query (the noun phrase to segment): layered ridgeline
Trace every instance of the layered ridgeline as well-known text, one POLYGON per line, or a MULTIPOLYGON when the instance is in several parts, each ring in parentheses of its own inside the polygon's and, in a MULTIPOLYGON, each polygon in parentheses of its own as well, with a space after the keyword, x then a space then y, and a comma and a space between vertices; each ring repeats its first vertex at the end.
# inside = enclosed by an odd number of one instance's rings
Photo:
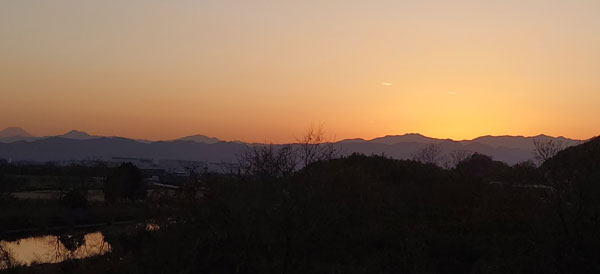
MULTIPOLYGON (((129 158, 186 160, 210 162, 235 162, 238 154, 248 146, 261 145, 239 142, 229 142, 202 135, 189 136, 174 140, 160 141, 137 140, 119 137, 97 136, 74 130, 59 136, 34 136, 19 128, 13 127, 0 131, 0 158, 18 161, 70 161, 100 159, 108 159, 116 157, 129 158)), ((553 137, 542 135, 528 137, 520 136, 484 136, 469 140, 436 139, 417 134, 405 134, 381 137, 369 140, 361 139, 347 139, 333 143, 337 151, 342 155, 354 153, 385 155, 389 157, 400 159, 407 159, 430 144, 435 144, 442 155, 457 151, 469 151, 488 155, 497 160, 512 164, 533 159, 534 140, 555 140, 565 145, 566 147, 582 143, 582 141, 560 137, 553 137)))

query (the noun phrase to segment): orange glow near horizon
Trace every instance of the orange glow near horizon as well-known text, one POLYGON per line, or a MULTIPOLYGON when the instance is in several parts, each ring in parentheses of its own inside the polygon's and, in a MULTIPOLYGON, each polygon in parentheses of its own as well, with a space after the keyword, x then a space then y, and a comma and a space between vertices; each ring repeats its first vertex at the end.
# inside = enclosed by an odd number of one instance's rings
POLYGON ((220 139, 278 143, 292 141, 312 124, 323 123, 326 130, 337 139, 375 137, 413 132, 439 138, 468 139, 483 135, 549 135, 583 139, 598 135, 600 125, 600 23, 600 1, 534 0, 515 0, 325 1, 215 1, 174 0, 88 1, 65 0, 49 1, 20 0, 0 2, 0 127, 19 126, 36 135, 55 135, 75 128, 94 134, 156 140, 202 134, 220 139))

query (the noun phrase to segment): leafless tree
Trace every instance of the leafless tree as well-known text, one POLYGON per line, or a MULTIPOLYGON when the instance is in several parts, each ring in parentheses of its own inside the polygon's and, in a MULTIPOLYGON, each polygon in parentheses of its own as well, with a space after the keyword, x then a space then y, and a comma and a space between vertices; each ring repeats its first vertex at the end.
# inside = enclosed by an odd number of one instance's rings
POLYGON ((258 146, 250 146, 238 156, 238 161, 241 174, 250 176, 261 179, 279 178, 291 175, 296 170, 297 164, 297 156, 295 151, 292 146, 289 145, 278 147, 274 145, 260 145, 258 146))
POLYGON ((535 146, 533 153, 535 158, 540 164, 544 162, 554 156, 559 152, 565 148, 565 145, 563 141, 558 139, 551 139, 533 138, 534 148, 535 146))
POLYGON ((418 151, 412 154, 412 159, 415 161, 428 164, 438 164, 440 159, 442 150, 441 149, 439 145, 431 143, 431 144, 426 145, 425 147, 418 151))
POLYGON ((338 155, 338 150, 333 141, 326 139, 325 135, 326 135, 322 125, 316 127, 312 126, 306 130, 306 133, 297 141, 299 145, 299 150, 298 155, 303 166, 306 166, 314 162, 332 159, 338 155))
POLYGON ((467 159, 472 156, 475 153, 469 150, 455 150, 447 154, 448 155, 446 164, 446 168, 452 168, 456 167, 459 163, 467 159))

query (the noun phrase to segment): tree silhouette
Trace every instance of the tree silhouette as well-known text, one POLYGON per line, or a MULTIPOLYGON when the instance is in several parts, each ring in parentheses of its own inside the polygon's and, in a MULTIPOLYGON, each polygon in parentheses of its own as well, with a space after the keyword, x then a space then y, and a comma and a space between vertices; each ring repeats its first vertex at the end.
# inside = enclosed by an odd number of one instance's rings
POLYGON ((238 161, 240 172, 244 175, 260 179, 272 179, 284 177, 291 175, 296 170, 297 164, 297 156, 292 146, 275 147, 274 145, 261 145, 249 147, 238 156, 238 161))
POLYGON ((540 164, 544 162, 554 156, 559 152, 565 148, 565 145, 563 141, 558 139, 550 139, 534 138, 533 142, 535 147, 533 153, 535 158, 540 164))
POLYGON ((326 140, 325 133, 322 124, 317 127, 312 126, 307 129, 305 133, 298 141, 299 147, 298 156, 300 159, 302 165, 306 166, 312 163, 323 160, 330 160, 336 157, 338 152, 333 142, 326 140))
POLYGON ((412 154, 412 160, 423 163, 428 164, 438 164, 441 154, 441 149, 439 145, 433 144, 429 144, 424 147, 424 148, 412 154))
POLYGON ((123 199, 136 200, 146 198, 146 188, 140 171, 136 166, 131 163, 125 163, 113 170, 112 174, 108 177, 104 185, 104 193, 106 201, 113 202, 123 199))

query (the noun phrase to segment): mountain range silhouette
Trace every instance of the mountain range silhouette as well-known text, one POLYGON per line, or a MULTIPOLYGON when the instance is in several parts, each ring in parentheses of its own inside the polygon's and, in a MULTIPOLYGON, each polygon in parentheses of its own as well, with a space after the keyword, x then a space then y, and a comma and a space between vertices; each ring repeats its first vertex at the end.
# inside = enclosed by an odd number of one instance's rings
MULTIPOLYGON (((11 159, 17 161, 71 161, 123 157, 153 159, 166 159, 189 160, 211 162, 235 162, 238 154, 248 146, 260 145, 260 144, 224 141, 217 138, 200 135, 189 136, 174 140, 162 141, 153 141, 137 140, 120 137, 94 136, 82 131, 73 130, 64 134, 56 136, 35 137, 18 127, 11 127, 0 131, 0 158, 11 159)), ((491 156, 497 160, 512 164, 532 159, 533 139, 552 139, 559 140, 567 146, 577 145, 584 141, 580 140, 542 135, 526 137, 522 136, 484 136, 469 140, 457 140, 432 138, 416 133, 410 133, 401 135, 390 135, 369 140, 361 139, 346 139, 332 143, 337 147, 341 154, 349 154, 355 152, 366 154, 383 154, 393 158, 403 159, 410 158, 413 153, 432 143, 439 146, 443 154, 458 150, 466 150, 491 156)))

